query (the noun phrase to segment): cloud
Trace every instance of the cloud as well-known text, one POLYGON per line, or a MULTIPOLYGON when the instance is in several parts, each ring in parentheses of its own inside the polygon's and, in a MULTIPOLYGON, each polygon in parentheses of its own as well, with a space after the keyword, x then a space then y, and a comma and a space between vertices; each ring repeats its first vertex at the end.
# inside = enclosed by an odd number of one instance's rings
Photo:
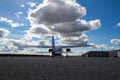
POLYGON ((24 24, 22 23, 16 23, 12 21, 14 20, 10 20, 6 18, 2 17, 0 17, 0 22, 4 22, 8 23, 11 27, 15 27, 24 26, 24 24))
POLYGON ((36 3, 30 2, 25 3, 31 7, 35 7, 36 5, 36 3))
POLYGON ((10 32, 6 29, 0 28, 0 38, 6 37, 10 32))
POLYGON ((21 4, 21 7, 25 7, 25 5, 23 4, 21 4))
POLYGON ((50 33, 49 29, 48 29, 43 26, 42 28, 42 24, 41 26, 35 27, 30 28, 29 32, 33 34, 40 34, 38 35, 49 34, 50 33))
POLYGON ((42 40, 39 42, 39 46, 50 46, 52 44, 50 43, 46 40, 42 40))
POLYGON ((65 37, 69 36, 67 37, 72 36, 78 36, 84 32, 87 32, 85 31, 96 29, 100 27, 100 20, 95 20, 87 22, 88 21, 82 20, 80 20, 75 22, 71 22, 63 23, 55 24, 54 27, 51 28, 52 31, 56 32, 62 36, 67 36, 65 37))
POLYGON ((86 39, 82 39, 85 34, 86 31, 97 29, 101 26, 101 23, 99 19, 87 21, 82 19, 86 14, 87 12, 86 8, 77 3, 76 0, 44 0, 43 3, 39 4, 39 6, 34 9, 29 10, 28 15, 28 20, 30 21, 31 27, 29 31, 28 29, 29 34, 28 32, 27 35, 32 34, 37 37, 43 37, 40 35, 56 35, 65 39, 62 41, 66 42, 69 44, 77 45, 78 44, 86 44, 88 41, 87 36, 86 39), (78 38, 74 44, 73 44, 72 39, 73 38, 78 38), (69 39, 71 39, 71 41, 65 41, 69 39), (39 25, 45 25, 43 26, 37 26, 39 25))
POLYGON ((52 0, 44 0, 44 2, 38 6, 39 7, 35 9, 30 11, 28 16, 29 20, 33 22, 34 24, 34 22, 38 24, 50 24, 64 22, 71 22, 83 17, 84 16, 86 15, 86 9, 87 8, 83 7, 77 3, 75 2, 70 1, 72 0, 67 1, 69 0, 56 0, 58 1, 52 0))
POLYGON ((37 41, 33 40, 27 40, 21 39, 19 40, 15 39, 11 39, 5 38, 1 40, 3 41, 1 42, 7 43, 7 46, 5 46, 7 50, 13 49, 18 50, 24 50, 26 48, 33 47, 37 48, 37 46, 50 46, 51 45, 48 40, 35 40, 37 41))
POLYGON ((106 44, 102 44, 98 45, 92 44, 95 45, 91 47, 94 48, 99 48, 108 49, 108 46, 106 44))
POLYGON ((117 26, 120 27, 120 23, 118 23, 117 26))
POLYGON ((25 48, 31 47, 44 46, 49 46, 49 42, 45 40, 39 41, 27 41, 17 40, 13 40, 15 41, 11 41, 12 45, 18 48, 18 50, 23 50, 25 48))
POLYGON ((5 52, 17 51, 18 49, 18 48, 12 45, 8 45, 10 46, 5 46, 2 51, 5 52))
POLYGON ((49 37, 51 33, 51 31, 43 25, 36 25, 35 27, 31 27, 27 32, 26 30, 27 33, 24 38, 25 40, 29 40, 33 38, 32 37, 40 38, 43 37, 49 37))
POLYGON ((120 45, 120 39, 112 39, 111 42, 112 43, 120 45))
POLYGON ((16 18, 20 18, 20 14, 21 15, 24 13, 20 11, 19 11, 14 14, 18 17, 16 18))
POLYGON ((87 35, 83 34, 81 36, 77 37, 69 37, 65 38, 67 37, 61 38, 61 42, 62 42, 67 45, 77 46, 81 46, 79 45, 83 46, 87 46, 88 38, 87 40, 87 35))

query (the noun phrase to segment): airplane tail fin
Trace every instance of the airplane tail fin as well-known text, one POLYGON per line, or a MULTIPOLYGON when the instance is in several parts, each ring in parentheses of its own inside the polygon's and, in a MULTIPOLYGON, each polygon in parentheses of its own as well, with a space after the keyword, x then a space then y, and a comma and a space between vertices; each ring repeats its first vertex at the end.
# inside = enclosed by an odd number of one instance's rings
POLYGON ((55 47, 55 43, 54 36, 52 36, 52 47, 53 51, 55 47))
POLYGON ((55 53, 55 45, 54 36, 52 36, 52 57, 55 53))

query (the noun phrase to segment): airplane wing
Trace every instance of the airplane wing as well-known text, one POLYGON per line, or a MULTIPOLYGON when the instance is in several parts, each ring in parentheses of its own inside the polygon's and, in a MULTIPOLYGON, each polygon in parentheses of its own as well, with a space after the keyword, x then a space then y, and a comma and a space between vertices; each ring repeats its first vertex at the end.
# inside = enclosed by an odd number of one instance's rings
POLYGON ((82 47, 90 47, 94 45, 80 45, 78 46, 60 46, 63 48, 71 48, 82 47))
POLYGON ((31 47, 42 48, 52 48, 52 46, 28 46, 26 47, 31 47))
POLYGON ((37 48, 52 48, 52 46, 37 46, 37 48))
MULTIPOLYGON (((72 46, 66 45, 68 46, 55 46, 57 47, 66 48, 70 48, 83 47, 90 47, 94 45, 82 45, 76 46, 72 46)), ((30 46, 28 47, 32 47, 43 48, 52 48, 52 46, 30 46)))

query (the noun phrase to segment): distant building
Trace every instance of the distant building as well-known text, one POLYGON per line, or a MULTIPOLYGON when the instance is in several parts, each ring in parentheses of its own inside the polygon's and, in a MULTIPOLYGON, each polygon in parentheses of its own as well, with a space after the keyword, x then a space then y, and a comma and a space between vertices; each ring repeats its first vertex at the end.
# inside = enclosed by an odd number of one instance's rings
POLYGON ((116 50, 112 50, 110 51, 110 55, 108 56, 113 57, 120 57, 120 49, 116 50))
MULTIPOLYGON (((118 50, 113 50, 111 51, 90 51, 85 53, 80 56, 84 57, 118 57, 118 50)), ((119 52, 120 54, 120 51, 119 52)))
POLYGON ((108 57, 109 56, 108 53, 110 52, 106 51, 90 51, 82 55, 84 57, 108 57))

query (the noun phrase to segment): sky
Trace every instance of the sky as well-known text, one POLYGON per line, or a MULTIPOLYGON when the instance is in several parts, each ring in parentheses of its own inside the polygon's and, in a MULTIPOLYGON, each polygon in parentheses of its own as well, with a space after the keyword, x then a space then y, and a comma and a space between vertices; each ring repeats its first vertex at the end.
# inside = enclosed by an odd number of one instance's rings
POLYGON ((103 48, 106 50, 118 49, 120 44, 120 19, 119 0, 113 0, 115 1, 109 0, 8 0, 1 0, 0 5, 0 52, 11 52, 36 51, 34 52, 41 50, 39 49, 31 48, 29 49, 30 46, 47 46, 51 45, 51 36, 54 35, 55 37, 56 45, 69 45, 76 46, 83 45, 86 47, 82 48, 76 48, 72 50, 76 51, 80 51, 99 50, 103 48), (93 48, 88 48, 87 45, 88 45, 90 44, 95 45, 91 47, 93 48))

